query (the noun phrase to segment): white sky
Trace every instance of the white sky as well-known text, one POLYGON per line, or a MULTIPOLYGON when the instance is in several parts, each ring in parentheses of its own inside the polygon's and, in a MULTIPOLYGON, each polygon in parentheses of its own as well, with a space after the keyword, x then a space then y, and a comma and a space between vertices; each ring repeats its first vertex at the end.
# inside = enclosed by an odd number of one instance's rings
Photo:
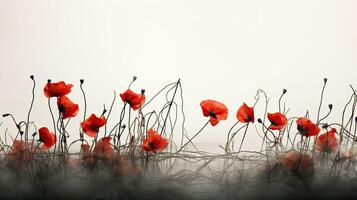
MULTIPOLYGON (((37 97, 32 118, 40 126, 51 126, 50 117, 42 90, 48 77, 55 81, 62 80, 76 85, 70 97, 76 102, 83 103, 78 83, 80 78, 86 79, 86 89, 89 101, 89 112, 101 113, 103 103, 110 105, 113 90, 120 92, 126 88, 134 74, 139 78, 133 87, 137 90, 145 87, 148 98, 166 84, 181 78, 183 83, 187 120, 186 127, 191 136, 207 121, 202 116, 199 104, 202 99, 211 98, 224 102, 229 108, 229 120, 214 128, 210 127, 196 140, 202 142, 224 142, 229 127, 236 121, 235 114, 237 109, 244 101, 251 105, 257 89, 263 88, 272 99, 269 110, 274 113, 277 109, 277 101, 283 88, 289 89, 285 101, 291 108, 291 115, 303 115, 308 108, 315 119, 323 77, 329 78, 323 113, 328 103, 333 103, 335 108, 332 119, 338 115, 350 94, 349 83, 356 87, 357 45, 357 1, 307 0, 290 1, 286 0, 257 1, 223 0, 162 0, 140 1, 64 0, 60 1, 44 0, 33 1, 29 0, 0 0, 0 92, 0 113, 11 112, 20 119, 25 119, 30 99, 31 85, 28 76, 34 74, 38 82, 37 97)), ((256 144, 257 137, 253 129, 247 140, 247 148, 256 144)), ((76 130, 81 117, 72 120, 71 126, 76 130)), ((122 106, 118 102, 116 111, 122 106)), ((0 130, 4 132, 4 125, 0 130)))

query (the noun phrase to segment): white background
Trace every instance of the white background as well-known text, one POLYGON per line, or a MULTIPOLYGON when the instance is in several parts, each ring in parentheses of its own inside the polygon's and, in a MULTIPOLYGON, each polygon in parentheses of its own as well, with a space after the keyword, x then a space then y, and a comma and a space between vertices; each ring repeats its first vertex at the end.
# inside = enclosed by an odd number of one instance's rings
MULTIPOLYGON (((221 123, 216 127, 208 127, 204 133, 197 138, 197 142, 208 142, 223 143, 229 127, 236 121, 235 115, 237 108, 244 102, 252 105, 257 88, 264 89, 272 99, 269 111, 273 112, 277 111, 277 101, 283 88, 289 89, 285 101, 291 108, 290 116, 303 115, 309 108, 311 116, 315 119, 323 77, 329 77, 323 113, 327 112, 327 103, 333 103, 335 109, 330 118, 333 122, 340 120, 340 113, 351 92, 349 84, 356 86, 357 46, 357 1, 307 0, 290 1, 286 0, 257 1, 223 0, 179 0, 123 1, 63 0, 59 1, 45 0, 32 1, 28 0, 0 0, 0 113, 12 112, 19 119, 25 120, 31 94, 31 82, 28 77, 35 74, 39 86, 36 91, 36 101, 32 117, 38 126, 51 126, 50 117, 42 90, 48 78, 54 81, 64 80, 75 85, 70 97, 81 105, 82 99, 78 83, 80 78, 85 78, 89 107, 88 112, 100 113, 104 103, 109 105, 112 99, 113 90, 123 92, 134 74, 139 78, 133 87, 137 92, 142 88, 146 89, 148 98, 166 84, 181 78, 184 87, 185 109, 187 117, 186 126, 189 135, 193 135, 206 121, 202 116, 199 104, 202 99, 211 98, 224 102, 229 108, 229 120, 221 123)), ((252 148, 259 144, 253 129, 248 136, 246 149, 252 148)), ((73 119, 70 126, 77 131, 82 112, 79 117, 73 119)), ((3 133, 6 127, 14 130, 9 120, 0 118, 5 123, 0 129, 3 133)), ((118 101, 115 112, 123 105, 118 101)), ((261 117, 257 109, 257 117, 261 117)))

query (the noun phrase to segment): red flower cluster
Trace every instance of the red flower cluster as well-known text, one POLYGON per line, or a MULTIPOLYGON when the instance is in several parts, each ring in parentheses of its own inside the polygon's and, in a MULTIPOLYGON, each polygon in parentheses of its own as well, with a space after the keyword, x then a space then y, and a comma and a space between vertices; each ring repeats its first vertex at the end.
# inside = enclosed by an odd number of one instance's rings
POLYGON ((335 135, 337 129, 333 128, 331 130, 319 136, 317 139, 315 146, 316 149, 322 152, 326 152, 331 153, 329 152, 334 152, 337 150, 339 143, 338 145, 338 141, 335 135))
POLYGON ((228 115, 228 108, 222 103, 217 101, 211 100, 205 100, 201 102, 200 105, 202 109, 203 115, 206 117, 210 117, 210 122, 212 126, 214 126, 218 124, 220 120, 226 120, 228 115))
POLYGON ((70 93, 73 86, 72 84, 66 84, 66 83, 62 81, 55 83, 51 83, 50 81, 45 85, 44 92, 45 96, 49 98, 54 97, 58 97, 57 101, 58 109, 64 119, 70 118, 71 117, 75 117, 79 110, 79 108, 78 104, 74 104, 69 98, 64 95, 66 95, 70 93))
POLYGON ((145 102, 145 95, 143 94, 138 94, 133 92, 133 91, 129 89, 124 92, 125 93, 120 94, 121 99, 125 102, 129 104, 132 109, 135 110, 139 109, 145 102))
POLYGON ((84 132, 90 137, 94 137, 96 136, 98 131, 100 130, 98 129, 106 124, 106 119, 104 116, 100 118, 99 118, 94 114, 93 114, 83 122, 82 121, 81 126, 84 132))
POLYGON ((142 148, 146 151, 151 151, 155 154, 158 152, 156 151, 161 151, 165 149, 168 145, 168 141, 155 131, 151 129, 150 128, 147 132, 147 138, 143 140, 142 148))

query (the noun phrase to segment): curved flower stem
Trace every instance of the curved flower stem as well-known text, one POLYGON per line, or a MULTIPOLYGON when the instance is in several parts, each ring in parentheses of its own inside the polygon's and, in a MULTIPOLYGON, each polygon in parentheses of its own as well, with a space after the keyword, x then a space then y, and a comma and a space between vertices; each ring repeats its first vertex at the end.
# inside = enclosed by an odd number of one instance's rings
POLYGON ((239 121, 235 122, 235 123, 230 129, 228 132, 227 139, 225 147, 226 154, 228 151, 229 142, 233 139, 230 139, 230 135, 233 129, 237 124, 238 126, 239 121))
POLYGON ((177 90, 180 83, 180 79, 179 78, 175 86, 174 95, 173 93, 172 99, 169 105, 169 107, 164 121, 162 129, 160 133, 161 137, 164 131, 166 126, 166 122, 170 113, 171 108, 173 103, 172 102, 173 102, 176 95, 177 90))
POLYGON ((247 126, 247 124, 246 124, 241 127, 236 131, 235 131, 231 137, 228 142, 231 143, 233 140, 236 134, 241 130, 247 126))
POLYGON ((283 93, 281 95, 279 99, 279 112, 281 112, 281 102, 282 98, 285 94, 287 91, 286 89, 283 89, 283 93))
POLYGON ((326 119, 330 114, 332 112, 332 108, 330 108, 329 111, 325 116, 320 119, 319 118, 318 124, 322 123, 320 122, 326 119))
MULTIPOLYGON (((87 101, 85 92, 83 88, 84 81, 82 78, 80 81, 80 88, 83 95, 84 103, 84 108, 83 119, 83 123, 86 119, 87 103, 87 101)), ((80 129, 80 137, 82 140, 84 136, 83 133, 82 129, 80 129)))
MULTIPOLYGON (((114 90, 114 97, 111 104, 108 114, 106 119, 108 120, 106 121, 108 121, 112 111, 116 98, 116 93, 114 90)), ((106 137, 107 133, 107 123, 105 125, 105 130, 104 137, 106 137)))
POLYGON ((159 92, 158 92, 148 101, 142 106, 141 105, 141 109, 142 109, 152 102, 160 93, 170 86, 173 85, 177 84, 177 82, 173 82, 175 83, 171 83, 162 88, 159 92))
POLYGON ((25 131, 25 141, 29 140, 28 139, 28 134, 29 124, 30 116, 33 106, 35 98, 35 91, 36 83, 33 75, 30 76, 30 77, 33 82, 32 94, 32 98, 29 110, 27 115, 27 119, 25 131))
POLYGON ((209 124, 210 120, 208 120, 205 124, 193 137, 189 139, 189 141, 184 144, 177 152, 178 153, 186 146, 200 133, 204 130, 205 127, 209 124))
POLYGON ((244 132, 242 140, 238 151, 237 156, 237 158, 239 153, 240 153, 243 143, 245 139, 246 135, 249 125, 249 123, 248 123, 244 132))
POLYGON ((317 118, 316 122, 318 123, 319 121, 320 113, 322 104, 323 98, 324 93, 327 81, 327 78, 324 78, 324 83, 321 94, 320 99, 320 101, 318 109, 317 118))
MULTIPOLYGON (((51 116, 53 124, 55 137, 57 138, 57 131, 56 124, 53 112, 51 106, 51 102, 50 100, 52 99, 48 98, 48 106, 51 116)), ((56 149, 57 145, 57 141, 54 146, 53 153, 53 160, 54 162, 56 149)))

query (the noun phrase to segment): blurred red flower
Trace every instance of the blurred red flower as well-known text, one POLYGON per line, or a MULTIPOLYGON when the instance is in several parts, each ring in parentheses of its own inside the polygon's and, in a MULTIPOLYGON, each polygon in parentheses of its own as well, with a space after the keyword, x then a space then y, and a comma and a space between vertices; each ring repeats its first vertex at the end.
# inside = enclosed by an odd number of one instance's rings
POLYGON ((155 155, 157 151, 161 151, 165 149, 168 145, 168 141, 155 131, 151 129, 150 128, 147 132, 147 138, 143 140, 142 148, 146 151, 152 151, 155 155))
POLYGON ((41 143, 42 141, 44 145, 42 147, 43 150, 46 150, 50 148, 55 144, 57 139, 56 138, 55 134, 51 133, 48 128, 44 127, 43 127, 38 130, 41 143))
POLYGON ((129 89, 124 92, 125 93, 120 94, 121 99, 125 102, 129 104, 132 109, 135 110, 139 109, 145 102, 145 95, 143 94, 138 94, 133 92, 133 91, 129 89))
POLYGON ((285 153, 282 158, 281 162, 285 167, 294 172, 299 171, 306 171, 312 168, 312 164, 313 164, 311 156, 310 156, 307 154, 303 154, 299 152, 295 151, 291 151, 286 153, 285 153))
POLYGON ((93 157, 96 159, 103 159, 109 161, 113 159, 113 154, 114 152, 112 147, 110 143, 111 137, 103 137, 98 141, 93 150, 93 157))
POLYGON ((49 82, 45 85, 44 92, 45 96, 49 98, 54 97, 58 97, 66 95, 70 93, 73 86, 72 84, 65 84, 65 82, 61 81, 60 82, 54 83, 49 82))
POLYGON ((58 108, 60 112, 62 115, 63 119, 69 118, 71 117, 75 117, 77 114, 79 110, 79 108, 78 104, 74 104, 69 98, 65 96, 62 96, 58 98, 57 102, 58 108))
POLYGON ((320 132, 320 128, 309 120, 309 119, 301 117, 296 120, 297 126, 297 130, 303 135, 307 137, 316 135, 320 132))
POLYGON ((271 125, 269 127, 270 130, 280 130, 284 128, 288 120, 282 113, 278 112, 276 113, 268 113, 267 115, 268 119, 271 123, 271 125))
POLYGON ((22 140, 15 140, 13 143, 11 150, 8 157, 10 161, 26 161, 31 160, 32 156, 32 149, 30 145, 22 140))
POLYGON ((238 110, 236 116, 238 120, 239 121, 243 123, 247 123, 251 122, 254 123, 254 108, 252 107, 247 106, 246 102, 245 104, 244 102, 243 104, 238 110))
POLYGON ((337 150, 338 146, 338 141, 336 137, 335 136, 336 130, 337 129, 333 128, 331 130, 319 136, 317 139, 315 146, 316 149, 322 152, 326 152, 331 153, 329 152, 334 152, 337 150))
POLYGON ((99 118, 94 114, 93 114, 83 122, 82 121, 81 126, 84 132, 90 137, 94 137, 96 136, 98 131, 100 130, 98 129, 106 124, 106 119, 104 116, 100 118, 99 118))
POLYGON ((210 122, 212 126, 214 126, 218 124, 220 120, 226 120, 228 116, 228 109, 223 103, 213 100, 205 100, 201 102, 200 105, 202 109, 203 115, 206 117, 210 117, 210 122))
POLYGON ((91 154, 90 150, 90 146, 87 144, 82 144, 81 147, 82 155, 82 159, 90 158, 91 154))

